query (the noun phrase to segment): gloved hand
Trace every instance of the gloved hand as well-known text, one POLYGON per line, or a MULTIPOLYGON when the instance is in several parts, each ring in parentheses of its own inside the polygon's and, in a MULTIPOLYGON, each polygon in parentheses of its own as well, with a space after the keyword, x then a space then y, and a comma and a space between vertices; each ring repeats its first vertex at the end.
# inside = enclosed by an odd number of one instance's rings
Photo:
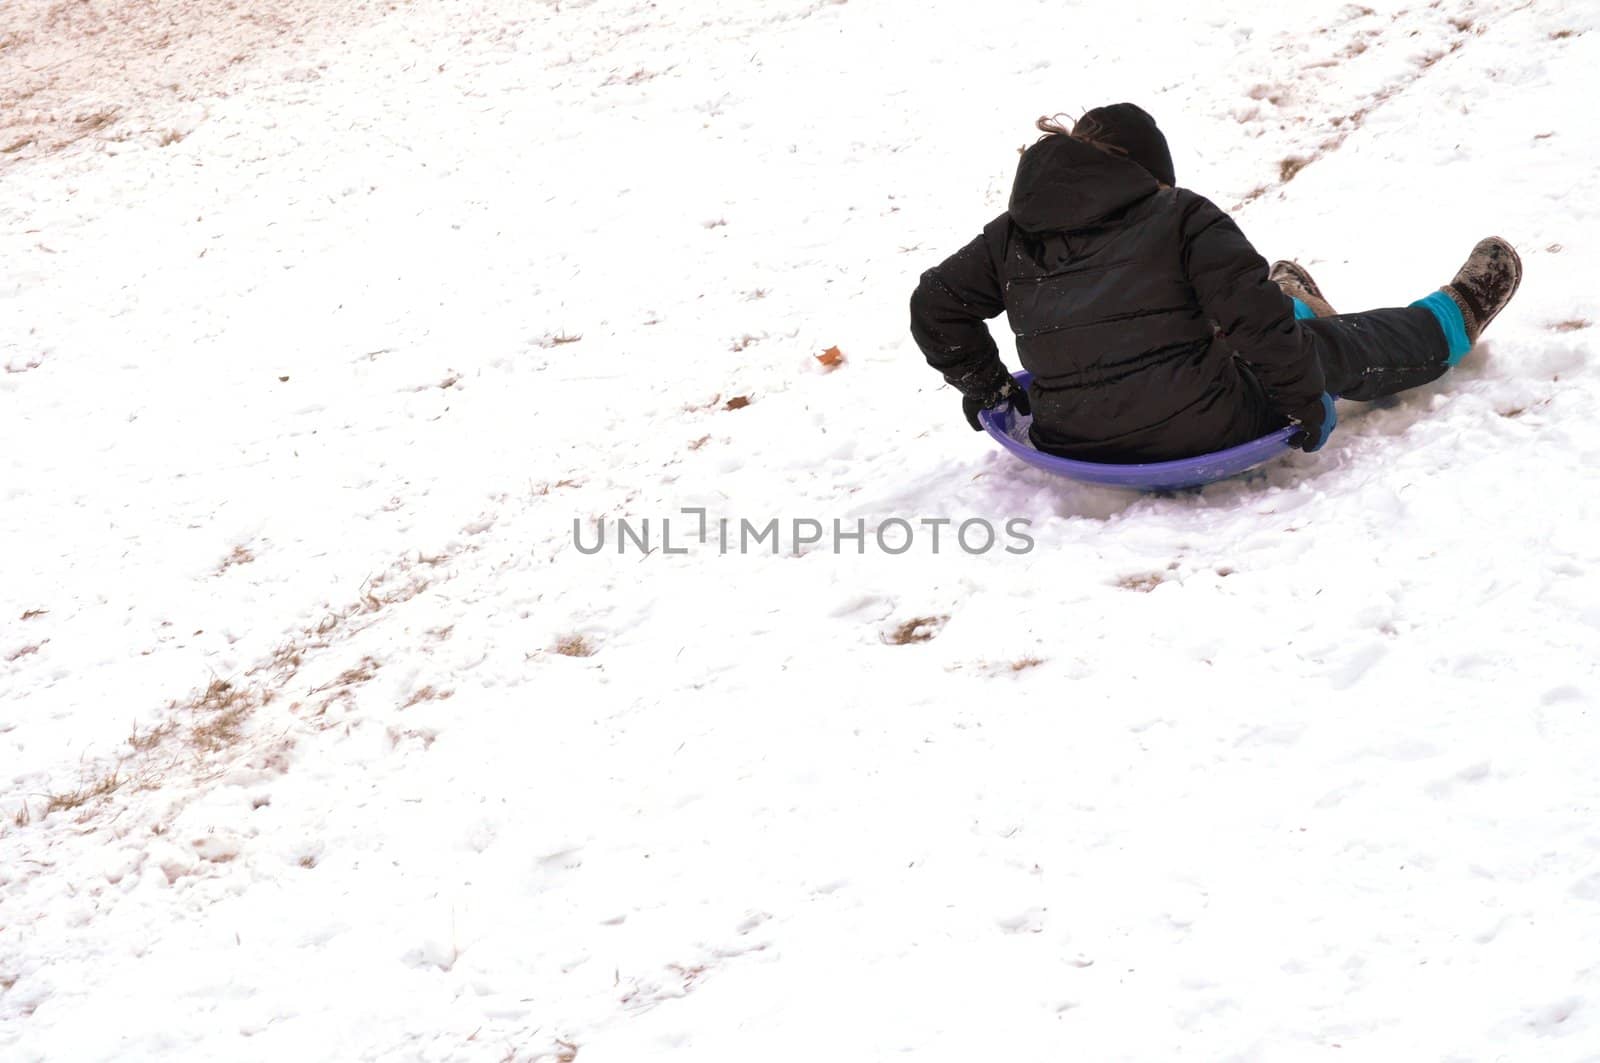
POLYGON ((1317 451, 1326 443, 1338 422, 1332 395, 1325 393, 1317 401, 1303 406, 1289 414, 1289 421, 1298 428, 1288 441, 1290 446, 1309 452, 1317 451))
POLYGON ((1031 406, 1025 389, 1019 387, 1011 376, 1002 369, 998 375, 985 382, 983 386, 965 391, 962 404, 965 418, 974 430, 982 431, 983 427, 977 417, 980 410, 993 409, 1009 403, 1016 412, 1023 415, 1031 415, 1031 406))

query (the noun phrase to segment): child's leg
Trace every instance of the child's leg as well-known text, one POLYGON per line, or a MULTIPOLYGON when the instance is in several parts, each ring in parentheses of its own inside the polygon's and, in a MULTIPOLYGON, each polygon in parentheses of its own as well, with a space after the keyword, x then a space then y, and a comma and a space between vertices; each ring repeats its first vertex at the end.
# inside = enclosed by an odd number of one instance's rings
POLYGON ((1415 305, 1301 321, 1301 328, 1310 334, 1325 374, 1327 390, 1342 398, 1368 402, 1435 380, 1460 358, 1448 330, 1430 305, 1415 305))
POLYGON ((1480 240, 1450 284, 1407 307, 1330 317, 1316 313, 1316 302, 1306 307, 1305 292, 1311 292, 1321 301, 1320 291, 1303 268, 1293 263, 1279 262, 1273 268, 1274 279, 1295 299, 1295 313, 1305 331, 1311 335, 1325 372, 1328 391, 1342 397, 1366 402, 1432 381, 1461 360, 1481 333, 1516 293, 1521 277, 1521 261, 1510 244, 1498 236, 1480 240))

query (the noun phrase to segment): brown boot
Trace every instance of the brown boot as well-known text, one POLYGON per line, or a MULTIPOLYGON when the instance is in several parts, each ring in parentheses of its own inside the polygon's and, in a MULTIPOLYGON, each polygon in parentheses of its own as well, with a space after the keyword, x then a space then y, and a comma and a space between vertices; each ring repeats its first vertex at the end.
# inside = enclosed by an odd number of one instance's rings
POLYGON ((1311 309, 1318 318, 1334 316, 1336 312, 1323 297, 1318 286, 1307 270, 1294 261, 1280 260, 1272 265, 1269 276, 1290 298, 1298 299, 1311 309))
POLYGON ((1452 281, 1441 289, 1453 300, 1461 311, 1469 341, 1475 343, 1481 333, 1507 304, 1519 287, 1522 273, 1520 258, 1513 247, 1501 237, 1490 237, 1479 241, 1452 281))

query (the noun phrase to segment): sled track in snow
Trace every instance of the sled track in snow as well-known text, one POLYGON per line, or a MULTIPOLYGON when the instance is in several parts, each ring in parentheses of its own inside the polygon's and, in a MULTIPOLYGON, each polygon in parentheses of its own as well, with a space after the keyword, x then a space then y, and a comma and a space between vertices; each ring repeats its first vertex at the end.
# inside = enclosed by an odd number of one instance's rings
MULTIPOLYGON (((1303 143, 1308 134, 1317 139, 1314 147, 1289 153, 1281 159, 1277 178, 1257 186, 1237 201, 1231 209, 1238 210, 1268 194, 1282 191, 1301 171, 1341 148, 1351 136, 1363 128, 1369 116, 1424 81, 1437 66, 1459 53, 1469 42, 1492 31, 1492 26, 1475 18, 1480 6, 1468 0, 1442 12, 1437 4, 1420 10, 1426 18, 1443 19, 1449 30, 1442 47, 1431 48, 1416 60, 1416 66, 1408 75, 1387 81, 1368 93, 1337 108, 1343 112, 1294 137, 1303 143)), ((1406 21, 1414 9, 1398 11, 1389 16, 1391 26, 1384 31, 1358 25, 1380 15, 1372 8, 1361 7, 1345 23, 1315 31, 1317 36, 1327 36, 1341 29, 1354 29, 1332 56, 1304 64, 1291 81, 1300 98, 1307 96, 1302 82, 1309 76, 1315 80, 1315 101, 1324 104, 1323 91, 1337 91, 1339 81, 1328 72, 1336 71, 1373 49, 1402 47, 1404 42, 1388 35, 1403 29, 1410 35, 1417 34, 1406 21)), ((1256 85, 1250 92, 1250 98, 1276 105, 1291 88, 1286 83, 1256 85)), ((1514 16, 1533 7, 1536 0, 1528 0, 1507 13, 1514 16)))

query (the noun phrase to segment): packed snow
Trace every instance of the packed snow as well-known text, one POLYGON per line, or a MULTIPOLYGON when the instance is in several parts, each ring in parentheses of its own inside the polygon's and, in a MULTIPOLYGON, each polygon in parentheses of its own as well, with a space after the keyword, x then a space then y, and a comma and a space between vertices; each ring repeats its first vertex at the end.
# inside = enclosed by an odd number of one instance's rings
POLYGON ((361 5, 15 0, 0 14, 0 738, 0 1057, 9 1060, 1367 1060, 1600 1059, 1600 364, 1600 192, 1591 117, 1600 89, 1600 5, 1546 0, 1349 5, 770 0, 759 5, 433 0, 361 5), (1436 383, 1370 408, 1345 402, 1330 445, 1200 491, 1151 496, 1074 484, 1025 467, 973 432, 906 332, 915 279, 999 213, 1035 117, 1126 99, 1151 110, 1171 140, 1180 181, 1229 209, 1266 256, 1299 258, 1339 310, 1408 303, 1447 281, 1478 237, 1502 234, 1522 252, 1523 288, 1467 360, 1436 383))

